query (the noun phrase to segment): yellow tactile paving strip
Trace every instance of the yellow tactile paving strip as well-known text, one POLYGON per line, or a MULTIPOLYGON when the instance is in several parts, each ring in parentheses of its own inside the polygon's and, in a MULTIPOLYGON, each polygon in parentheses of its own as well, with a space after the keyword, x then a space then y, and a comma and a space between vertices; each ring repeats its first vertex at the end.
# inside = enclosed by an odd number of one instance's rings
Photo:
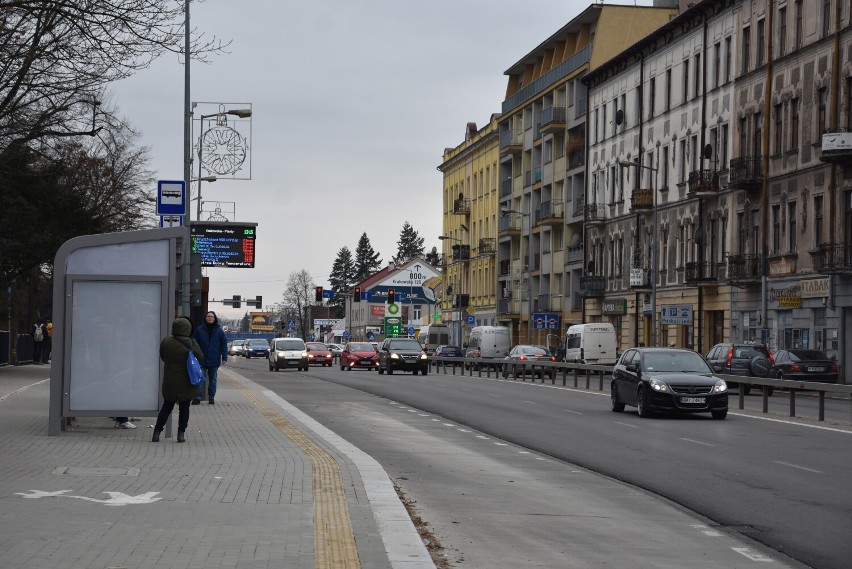
POLYGON ((315 551, 315 568, 320 569, 352 569, 361 568, 347 504, 342 477, 337 461, 291 423, 282 417, 255 394, 247 388, 239 386, 243 393, 263 414, 274 425, 300 448, 311 461, 315 551))

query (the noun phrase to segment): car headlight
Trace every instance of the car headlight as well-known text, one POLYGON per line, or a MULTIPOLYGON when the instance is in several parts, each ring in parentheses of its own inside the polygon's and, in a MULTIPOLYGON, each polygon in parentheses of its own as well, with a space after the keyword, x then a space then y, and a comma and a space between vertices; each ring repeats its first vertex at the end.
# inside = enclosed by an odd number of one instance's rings
POLYGON ((396 360, 400 358, 399 354, 393 353, 390 355, 390 358, 396 360))
POLYGON ((713 388, 713 392, 716 393, 722 393, 727 391, 728 387, 725 381, 721 379, 719 379, 716 383, 713 388))
POLYGON ((307 351, 303 351, 301 354, 301 357, 305 358, 308 357, 308 353, 307 351))
POLYGON ((426 360, 428 358, 427 354, 423 353, 420 355, 420 359, 422 360, 426 360))
POLYGON ((308 357, 308 358, 312 359, 316 356, 314 354, 310 354, 309 352, 308 357))
POLYGON ((656 391, 661 392, 669 392, 669 388, 666 383, 657 379, 651 379, 650 382, 651 387, 656 391))

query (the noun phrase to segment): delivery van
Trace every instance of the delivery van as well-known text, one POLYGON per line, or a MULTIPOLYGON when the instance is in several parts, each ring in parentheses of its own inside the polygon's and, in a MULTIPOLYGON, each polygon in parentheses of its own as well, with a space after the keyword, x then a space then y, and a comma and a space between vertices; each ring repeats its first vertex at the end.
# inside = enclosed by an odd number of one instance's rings
POLYGON ((511 348, 511 343, 509 329, 504 326, 475 326, 471 331, 467 347, 465 353, 465 358, 505 358, 508 354, 511 348))
POLYGON ((450 328, 445 324, 430 324, 421 327, 416 338, 428 355, 432 355, 438 345, 450 345, 450 328))
POLYGON ((617 352, 616 337, 614 327, 611 323, 589 323, 585 324, 573 325, 568 328, 566 337, 564 362, 600 365, 614 365, 617 360, 617 352))

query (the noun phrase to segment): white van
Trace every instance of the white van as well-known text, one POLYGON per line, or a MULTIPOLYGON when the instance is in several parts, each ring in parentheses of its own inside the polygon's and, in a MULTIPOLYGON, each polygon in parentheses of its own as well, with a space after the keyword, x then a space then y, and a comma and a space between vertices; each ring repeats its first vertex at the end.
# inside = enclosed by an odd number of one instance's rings
POLYGON ((504 326, 475 326, 471 331, 467 347, 465 353, 465 358, 505 358, 508 354, 511 348, 510 334, 508 328, 504 326))
POLYGON ((428 355, 432 355, 438 345, 450 345, 450 328, 445 324, 436 323, 427 325, 420 328, 417 339, 428 355))
POLYGON ((610 323, 590 323, 570 326, 567 331, 564 362, 600 365, 615 365, 617 358, 616 336, 614 326, 610 323))

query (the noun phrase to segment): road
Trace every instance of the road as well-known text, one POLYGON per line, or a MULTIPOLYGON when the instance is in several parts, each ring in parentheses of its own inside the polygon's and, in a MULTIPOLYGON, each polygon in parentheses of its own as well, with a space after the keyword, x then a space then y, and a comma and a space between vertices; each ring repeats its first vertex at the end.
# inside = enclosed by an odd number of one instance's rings
MULTIPOLYGON (((732 411, 724 422, 701 416, 640 418, 633 412, 611 413, 607 394, 508 380, 432 374, 426 377, 398 373, 392 376, 314 368, 309 372, 268 373, 263 359, 234 362, 251 379, 266 386, 375 457, 407 494, 415 499, 441 542, 470 566, 471 556, 482 562, 490 556, 484 549, 499 553, 492 566, 515 566, 506 559, 533 566, 564 567, 548 556, 564 551, 575 533, 564 532, 575 514, 561 494, 577 489, 565 480, 578 479, 585 489, 595 477, 578 475, 586 469, 620 480, 707 517, 707 531, 748 538, 810 566, 829 569, 847 568, 852 557, 852 494, 845 488, 852 463, 851 430, 796 423, 777 416, 770 420, 732 411), (469 511, 468 491, 478 505, 487 494, 490 508, 473 508, 481 515, 454 523, 452 513, 469 511), (488 437, 490 451, 502 451, 497 442, 515 449, 511 460, 470 448, 484 441, 475 437, 488 437), (460 494, 440 490, 447 487, 464 489, 460 494), (451 449, 437 455, 428 449, 451 449), (468 461, 471 452, 480 460, 468 461)), ((684 555, 693 548, 683 531, 667 528, 674 540, 653 539, 664 525, 660 520, 643 520, 649 548, 672 549, 671 567, 684 567, 684 555)), ((618 558, 619 536, 598 530, 582 542, 611 541, 604 555, 618 558)), ((731 546, 713 549, 710 557, 716 566, 741 566, 724 557, 731 546)), ((637 504, 625 503, 622 515, 643 519, 637 504)), ((628 535, 626 550, 636 552, 638 537, 628 535)), ((666 559, 654 559, 654 567, 669 566, 666 559)), ((609 524, 591 515, 592 524, 609 524)))

